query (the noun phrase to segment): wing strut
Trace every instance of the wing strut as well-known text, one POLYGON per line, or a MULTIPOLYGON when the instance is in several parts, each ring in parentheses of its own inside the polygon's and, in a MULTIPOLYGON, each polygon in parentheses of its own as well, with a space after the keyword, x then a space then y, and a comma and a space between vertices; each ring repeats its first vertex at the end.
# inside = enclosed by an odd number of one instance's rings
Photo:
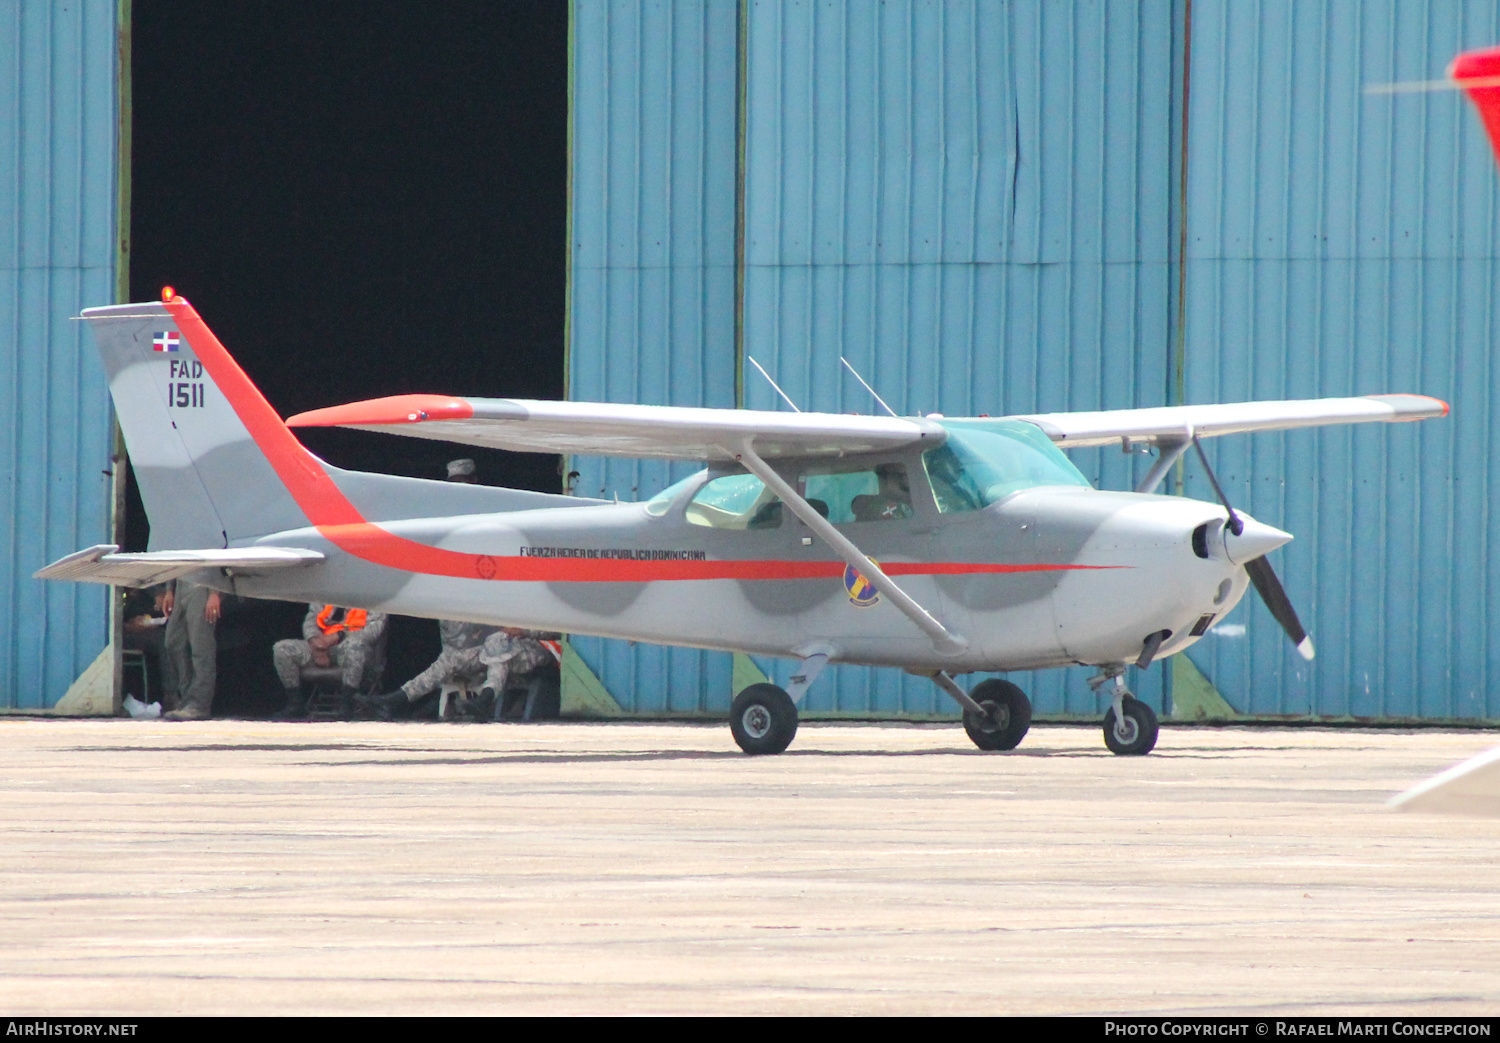
POLYGON ((801 520, 847 563, 856 569, 932 640, 934 646, 941 654, 957 654, 967 649, 967 639, 949 630, 900 588, 888 575, 820 514, 754 451, 750 439, 744 439, 737 448, 736 458, 750 471, 765 482, 801 520))
POLYGON ((1191 425, 1186 433, 1180 437, 1161 436, 1157 438, 1158 457, 1151 469, 1134 491, 1140 493, 1153 493, 1171 467, 1180 459, 1186 449, 1193 444, 1191 425))

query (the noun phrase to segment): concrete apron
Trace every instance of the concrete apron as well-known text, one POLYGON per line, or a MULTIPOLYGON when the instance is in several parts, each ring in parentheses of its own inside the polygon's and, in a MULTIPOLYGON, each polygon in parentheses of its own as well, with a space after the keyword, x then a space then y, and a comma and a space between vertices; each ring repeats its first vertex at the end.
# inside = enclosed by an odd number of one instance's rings
POLYGON ((0 1008, 12 1015, 571 1013, 1168 1013, 1451 1014, 1492 1012, 1500 1002, 1500 821, 1388 812, 1383 802, 1412 783, 1496 743, 1492 732, 1165 728, 1157 752, 1143 759, 1108 755, 1096 727, 1036 727, 1015 754, 980 754, 956 725, 804 725, 788 755, 751 759, 737 752, 724 725, 555 724, 482 726, 12 719, 0 721, 0 1008))

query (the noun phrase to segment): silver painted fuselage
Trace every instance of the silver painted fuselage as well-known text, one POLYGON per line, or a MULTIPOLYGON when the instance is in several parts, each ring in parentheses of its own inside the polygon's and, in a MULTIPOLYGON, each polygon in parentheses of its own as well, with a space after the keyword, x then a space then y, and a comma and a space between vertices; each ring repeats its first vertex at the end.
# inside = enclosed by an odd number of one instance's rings
POLYGON ((1149 634, 1172 631, 1158 654, 1177 652, 1197 640, 1190 632, 1207 615, 1219 621, 1245 593, 1246 574, 1223 550, 1221 506, 1179 498, 1068 487, 1028 488, 982 510, 941 514, 930 496, 916 498, 912 518, 840 525, 849 538, 896 577, 899 586, 969 643, 962 653, 945 654, 884 598, 861 606, 846 588, 843 563, 790 515, 774 530, 720 530, 690 523, 684 511, 691 487, 660 515, 632 502, 378 522, 391 537, 442 550, 535 566, 565 563, 568 578, 514 579, 436 575, 382 566, 346 551, 314 527, 281 532, 245 544, 311 548, 328 556, 318 566, 255 577, 217 577, 215 583, 251 596, 325 601, 418 616, 467 620, 791 658, 828 646, 835 661, 959 672, 1134 661, 1149 634), (640 578, 650 561, 735 564, 733 578, 640 578), (1194 549, 1193 531, 1203 525, 1213 532, 1194 549), (634 563, 630 578, 616 578, 622 563, 634 563))

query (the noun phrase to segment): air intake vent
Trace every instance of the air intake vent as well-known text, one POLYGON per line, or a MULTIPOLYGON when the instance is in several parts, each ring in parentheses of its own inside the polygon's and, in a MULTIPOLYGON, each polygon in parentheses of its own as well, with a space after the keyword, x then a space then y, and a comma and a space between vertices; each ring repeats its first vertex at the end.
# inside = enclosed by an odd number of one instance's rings
POLYGON ((1216 617, 1216 614, 1210 613, 1201 616, 1193 627, 1190 632, 1190 636, 1195 637, 1201 637, 1209 628, 1216 617))
POLYGON ((1193 530, 1192 537, 1192 546, 1195 554, 1202 559, 1209 559, 1208 542, 1208 531, 1211 523, 1204 523, 1193 530))

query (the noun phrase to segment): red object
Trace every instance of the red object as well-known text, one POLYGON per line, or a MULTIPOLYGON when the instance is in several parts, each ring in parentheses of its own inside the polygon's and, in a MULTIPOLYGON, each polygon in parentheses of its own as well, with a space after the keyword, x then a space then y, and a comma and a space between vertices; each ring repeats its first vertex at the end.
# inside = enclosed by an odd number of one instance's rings
POLYGON ((367 611, 362 609, 350 609, 346 611, 334 605, 326 605, 316 618, 316 623, 324 635, 346 631, 363 630, 367 623, 367 611), (338 622, 331 621, 339 612, 345 612, 338 622))
POLYGON ((1478 109, 1487 131, 1498 162, 1500 162, 1500 47, 1460 54, 1450 66, 1449 75, 1467 93, 1478 109), (1467 80, 1482 81, 1474 86, 1464 86, 1467 80))
POLYGON ((467 419, 473 416, 472 406, 465 400, 449 396, 425 394, 411 394, 387 397, 309 411, 289 417, 285 423, 290 427, 337 426, 339 425, 415 423, 430 420, 444 420, 467 419))

